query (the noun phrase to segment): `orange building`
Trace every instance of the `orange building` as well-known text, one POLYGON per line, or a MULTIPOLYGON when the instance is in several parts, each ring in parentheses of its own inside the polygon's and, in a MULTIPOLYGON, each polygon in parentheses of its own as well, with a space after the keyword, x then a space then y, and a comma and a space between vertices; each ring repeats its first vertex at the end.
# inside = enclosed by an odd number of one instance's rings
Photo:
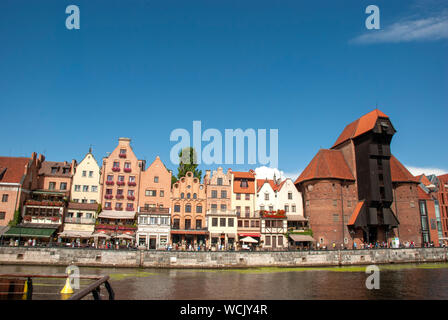
POLYGON ((171 236, 173 245, 180 243, 181 245, 185 246, 202 244, 207 245, 208 232, 206 226, 206 189, 204 184, 202 184, 198 178, 193 176, 193 172, 187 172, 185 177, 173 184, 171 193, 172 207, 171 213, 172 217, 171 236))

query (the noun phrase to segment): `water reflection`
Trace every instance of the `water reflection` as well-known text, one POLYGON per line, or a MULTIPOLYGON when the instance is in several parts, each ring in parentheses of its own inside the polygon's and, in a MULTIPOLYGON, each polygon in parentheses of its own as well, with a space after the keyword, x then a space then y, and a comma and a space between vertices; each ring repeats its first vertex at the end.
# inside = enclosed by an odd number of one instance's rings
MULTIPOLYGON (((392 269, 380 266, 380 290, 369 290, 364 286, 367 276, 361 267, 354 271, 341 269, 322 269, 300 270, 270 269, 265 271, 255 270, 213 270, 149 269, 91 268, 81 267, 81 274, 88 274, 92 275, 107 274, 111 275, 111 283, 116 294, 116 299, 185 299, 189 300, 214 299, 248 299, 271 299, 275 300, 300 299, 348 299, 352 300, 367 299, 448 299, 448 294, 446 287, 448 276, 448 264, 443 264, 431 265, 427 268, 423 265, 408 266, 410 265, 396 266, 392 269)), ((64 273, 65 267, 21 266, 0 266, 0 273, 34 273, 45 274, 64 273)))

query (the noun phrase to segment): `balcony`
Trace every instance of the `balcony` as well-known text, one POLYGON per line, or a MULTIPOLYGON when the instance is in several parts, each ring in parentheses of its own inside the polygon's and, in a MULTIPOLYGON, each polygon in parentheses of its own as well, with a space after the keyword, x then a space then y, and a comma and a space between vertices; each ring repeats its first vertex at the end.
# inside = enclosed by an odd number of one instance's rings
POLYGON ((170 208, 166 208, 150 207, 140 207, 140 213, 160 213, 169 214, 170 212, 170 208))
POLYGON ((135 211, 134 208, 135 207, 126 207, 126 211, 135 211))
POLYGON ((128 195, 127 198, 129 200, 133 200, 131 201, 135 200, 135 196, 132 196, 128 195))
POLYGON ((128 182, 128 186, 136 186, 136 182, 128 182))
POLYGON ((31 200, 27 200, 25 203, 25 205, 39 206, 49 206, 60 207, 64 206, 64 202, 60 201, 50 201, 42 200, 44 201, 31 200))
POLYGON ((125 182, 123 181, 117 181, 117 185, 120 186, 124 186, 125 184, 125 182))
POLYGON ((106 185, 114 185, 114 181, 106 181, 106 185))
POLYGON ((124 168, 124 172, 129 173, 132 171, 131 168, 124 168))
POLYGON ((113 195, 111 194, 107 194, 103 197, 106 199, 113 199, 113 195))
POLYGON ((120 211, 124 210, 122 209, 124 208, 120 206, 119 208, 119 206, 115 206, 115 210, 120 211))
POLYGON ((120 194, 117 194, 116 197, 116 199, 124 199, 124 195, 120 194))
POLYGON ((92 218, 86 218, 70 217, 66 217, 64 221, 66 222, 64 223, 72 223, 87 224, 91 224, 95 223, 95 220, 92 218))
POLYGON ((119 156, 121 158, 126 158, 127 157, 126 153, 120 153, 119 156))
POLYGON ((112 171, 117 172, 121 171, 120 170, 120 168, 118 167, 114 167, 113 166, 112 171))

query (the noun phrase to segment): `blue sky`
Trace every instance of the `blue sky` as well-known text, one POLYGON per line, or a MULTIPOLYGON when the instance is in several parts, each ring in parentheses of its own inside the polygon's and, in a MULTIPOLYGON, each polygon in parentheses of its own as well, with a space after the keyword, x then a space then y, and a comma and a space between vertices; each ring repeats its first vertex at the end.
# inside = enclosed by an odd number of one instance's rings
MULTIPOLYGON (((44 154, 49 161, 81 160, 91 144, 98 160, 116 147, 118 136, 130 137, 137 156, 151 162, 158 154, 170 169, 176 167, 168 161, 174 143, 169 140, 171 131, 177 128, 192 130, 192 120, 201 120, 203 129, 279 129, 279 169, 294 177, 303 170, 319 149, 331 147, 345 125, 377 107, 390 116, 397 131, 392 143, 392 151, 401 162, 410 167, 448 171, 448 151, 446 147, 448 110, 448 5, 442 1, 343 1, 289 1, 235 0, 199 1, 34 1, 2 0, 0 4, 0 102, 2 117, 2 156, 28 156, 34 151, 44 154), (365 8, 372 3, 380 8, 381 30, 367 30, 365 8), (80 7, 80 30, 67 30, 65 8, 72 3, 80 7)), ((246 170, 257 165, 223 165, 236 170, 246 170)))

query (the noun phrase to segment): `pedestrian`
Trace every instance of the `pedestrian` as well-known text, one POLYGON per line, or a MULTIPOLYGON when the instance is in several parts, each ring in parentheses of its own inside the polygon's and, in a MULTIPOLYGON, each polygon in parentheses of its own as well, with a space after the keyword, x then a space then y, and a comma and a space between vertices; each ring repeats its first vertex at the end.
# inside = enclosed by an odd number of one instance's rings
POLYGON ((356 250, 357 248, 357 244, 355 241, 353 244, 353 249, 356 250))
POLYGON ((335 250, 336 245, 334 241, 332 244, 333 250, 335 250))

